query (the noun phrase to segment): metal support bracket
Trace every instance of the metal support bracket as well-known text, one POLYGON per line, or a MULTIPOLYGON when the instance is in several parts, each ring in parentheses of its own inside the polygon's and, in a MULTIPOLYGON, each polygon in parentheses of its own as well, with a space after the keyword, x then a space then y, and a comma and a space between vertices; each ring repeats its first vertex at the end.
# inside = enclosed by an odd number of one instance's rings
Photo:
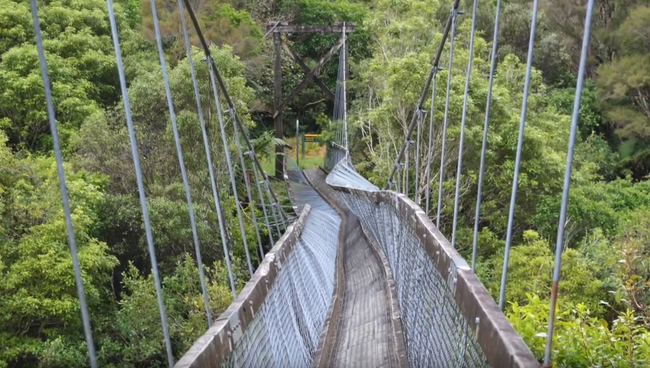
POLYGON ((451 262, 449 268, 449 274, 447 279, 447 283, 450 290, 453 296, 454 295, 455 297, 456 285, 457 285, 458 269, 457 265, 453 262, 451 262))
POLYGON ((232 341, 233 347, 235 347, 240 338, 243 336, 241 323, 238 311, 231 314, 229 318, 228 322, 230 329, 229 335, 232 341))

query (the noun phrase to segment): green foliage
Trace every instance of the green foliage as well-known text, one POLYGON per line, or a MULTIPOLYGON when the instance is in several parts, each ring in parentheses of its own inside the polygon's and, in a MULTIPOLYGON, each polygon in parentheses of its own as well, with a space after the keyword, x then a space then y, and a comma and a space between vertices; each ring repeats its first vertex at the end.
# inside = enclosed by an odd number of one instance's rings
MULTIPOLYGON (((73 269, 58 183, 56 166, 53 158, 14 158, 5 145, 6 137, 0 132, 0 214, 2 221, 0 228, 0 296, 0 366, 10 366, 24 359, 31 361, 37 359, 47 365, 56 346, 73 344, 83 345, 79 335, 81 324, 73 269)), ((67 183, 71 204, 74 227, 87 301, 91 309, 97 309, 107 302, 108 291, 105 287, 110 277, 110 272, 117 263, 115 257, 109 255, 107 245, 90 235, 90 230, 98 216, 97 211, 102 200, 101 177, 81 172, 67 175, 67 183)), ((66 358, 67 350, 62 350, 63 358, 75 360, 80 357, 74 354, 66 358)))
POLYGON ((280 147, 287 148, 291 146, 285 141, 279 138, 274 138, 274 132, 270 131, 265 131, 252 141, 251 142, 258 158, 261 160, 267 160, 275 155, 275 151, 276 147, 280 147))
MULTIPOLYGON (((164 341, 161 337, 160 318, 152 275, 142 276, 139 270, 131 264, 123 275, 124 293, 116 316, 115 329, 115 340, 109 340, 103 344, 106 362, 114 362, 114 366, 137 366, 162 367, 166 366, 166 359, 164 341)), ((163 293, 169 324, 170 335, 174 341, 174 349, 179 353, 186 351, 205 330, 207 322, 199 281, 198 270, 190 254, 185 254, 175 265, 174 271, 163 279, 163 293)), ((219 263, 215 263, 213 267, 206 269, 206 276, 209 280, 208 288, 212 313, 217 315, 226 309, 233 299, 227 281, 223 279, 224 267, 219 263)))
MULTIPOLYGON (((118 79, 105 2, 100 1, 64 0, 41 6, 39 12, 56 113, 64 146, 88 115, 98 111, 100 107, 109 105, 117 101, 118 79)), ((8 20, 0 30, 0 104, 0 119, 7 119, 7 123, 0 125, 9 138, 9 143, 18 147, 33 150, 47 149, 51 148, 43 85, 33 33, 28 2, 23 0, 1 0, 0 5, 0 20, 8 20)), ((118 6, 116 12, 120 26, 124 21, 122 8, 118 6)))
MULTIPOLYGON (((263 33, 247 11, 234 8, 228 1, 220 0, 199 1, 193 0, 191 3, 204 36, 207 40, 221 47, 230 46, 235 54, 244 58, 254 57, 260 50, 263 33)), ((182 59, 185 54, 185 45, 178 6, 176 1, 155 0, 163 44, 169 51, 174 58, 173 62, 182 59)), ((151 11, 151 5, 149 0, 140 0, 142 24, 140 29, 143 36, 151 42, 155 42, 155 36, 151 11)), ((189 28, 190 42, 194 45, 200 45, 199 40, 194 31, 189 16, 185 16, 189 28)))
MULTIPOLYGON (((524 236, 524 242, 511 250, 509 265, 508 281, 506 287, 506 301, 522 303, 527 301, 526 294, 533 293, 539 295, 550 295, 555 255, 551 251, 550 244, 539 238, 538 234, 532 231, 525 231, 524 236)), ((560 285, 561 303, 565 300, 579 300, 586 304, 592 311, 601 312, 599 304, 601 297, 604 293, 602 282, 594 276, 594 272, 600 265, 587 262, 576 250, 568 249, 562 253, 562 281, 560 285)), ((481 279, 494 297, 498 298, 499 289, 502 271, 503 247, 491 260, 487 267, 493 271, 481 279)))
POLYGON ((618 237, 614 242, 619 265, 617 275, 622 285, 617 294, 617 302, 621 302, 627 307, 635 311, 639 317, 643 317, 643 321, 647 326, 650 321, 650 312, 648 308, 650 304, 650 282, 648 282, 648 264, 650 260, 650 221, 648 217, 649 213, 645 207, 641 207, 637 210, 630 212, 620 224, 618 237))
MULTIPOLYGON (((597 228, 601 229, 605 235, 611 238, 615 236, 619 230, 619 223, 625 219, 627 214, 637 209, 647 207, 650 203, 650 182, 633 183, 628 180, 619 179, 611 182, 597 182, 575 187, 570 193, 567 224, 565 226, 566 239, 569 244, 574 245, 580 241, 591 230, 597 228)), ((552 197, 545 197, 539 202, 535 222, 542 235, 548 238, 554 238, 557 231, 558 217, 562 194, 558 193, 552 197)))
MULTIPOLYGON (((650 332, 639 323, 633 312, 629 310, 620 312, 611 324, 604 320, 593 316, 591 311, 585 304, 575 303, 574 305, 558 308, 553 340, 552 366, 581 368, 594 367, 635 367, 644 366, 650 358, 650 332)), ((521 305, 515 301, 506 315, 539 360, 543 358, 550 305, 533 294, 527 294, 527 305, 521 305)))
MULTIPOLYGON (((650 189, 644 177, 649 173, 650 33, 646 32, 650 11, 646 0, 618 0, 600 5, 600 17, 595 18, 586 85, 579 114, 581 139, 576 148, 560 290, 560 306, 553 354, 557 367, 640 366, 650 360, 648 262, 650 189)), ((124 114, 105 4, 101 1, 61 0, 38 3, 56 112, 66 156, 66 168, 76 236, 100 363, 104 367, 164 367, 166 359, 124 114)), ((54 160, 49 154, 51 141, 28 1, 0 0, 0 296, 0 367, 84 367, 87 360, 54 160)), ((264 41, 261 26, 271 20, 286 20, 296 24, 356 23, 356 31, 349 36, 350 74, 348 85, 350 143, 358 171, 383 186, 401 145, 448 14, 447 4, 417 0, 328 1, 300 0, 230 2, 194 0, 192 4, 238 112, 248 129, 256 128, 252 116, 265 120, 271 112, 273 49, 264 41)), ((538 356, 543 353, 563 171, 585 7, 573 2, 550 0, 541 4, 537 35, 506 298, 511 304, 509 319, 538 356)), ((188 213, 155 45, 148 0, 115 0, 115 7, 155 242, 174 350, 181 355, 206 328, 188 213)), ((494 296, 498 291, 521 105, 531 15, 528 4, 516 0, 503 5, 480 225, 477 273, 494 296)), ((175 1, 157 1, 174 103, 197 222, 213 315, 219 314, 232 301, 227 274, 210 185, 189 66, 186 59, 179 14, 175 1)), ((469 96, 457 242, 457 248, 465 257, 470 255, 493 26, 494 3, 479 5, 479 22, 469 96)), ((232 190, 221 157, 227 149, 233 158, 236 145, 229 116, 224 120, 228 140, 224 148, 202 51, 193 49, 208 132, 238 288, 248 279, 243 242, 246 238, 254 264, 259 261, 250 211, 256 210, 242 186, 244 171, 236 164, 238 194, 244 203, 245 233, 240 234, 232 190)), ((437 188, 440 164, 445 165, 441 231, 449 233, 456 165, 471 22, 467 14, 460 17, 452 75, 446 160, 441 163, 439 149, 433 155, 431 186, 437 188)), ((341 122, 329 122, 331 106, 316 86, 310 86, 288 104, 284 119, 322 130, 324 141, 330 141, 341 122)), ((293 34, 287 40, 310 67, 336 42, 337 34, 293 34)), ((420 144, 425 147, 431 116, 436 148, 441 139, 447 69, 437 74, 435 106, 428 97, 420 144)), ((261 126, 253 145, 260 157, 270 159, 276 146, 287 144, 261 126)), ((305 73, 284 56, 283 85, 285 96, 303 79, 305 73)), ((333 89, 338 69, 337 56, 319 72, 326 84, 333 89)), ((449 43, 440 65, 447 66, 449 43)), ((199 45, 195 33, 190 31, 193 46, 199 45)))

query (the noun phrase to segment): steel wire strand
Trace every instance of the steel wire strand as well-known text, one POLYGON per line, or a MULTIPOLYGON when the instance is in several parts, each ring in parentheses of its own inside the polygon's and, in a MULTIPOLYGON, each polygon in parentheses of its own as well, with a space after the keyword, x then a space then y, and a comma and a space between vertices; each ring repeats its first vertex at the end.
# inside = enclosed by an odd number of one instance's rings
POLYGON ((47 111, 56 163, 68 238, 70 250, 74 271, 76 288, 80 303, 80 307, 85 340, 86 341, 90 364, 91 368, 97 368, 98 366, 92 331, 90 317, 83 282, 82 273, 79 261, 77 245, 72 219, 72 215, 65 175, 56 119, 49 75, 45 54, 36 0, 30 0, 33 25, 39 59, 40 68, 44 86, 44 92, 46 99, 47 111))
POLYGON ((112 0, 107 0, 112 37, 116 56, 119 79, 130 141, 135 170, 140 202, 142 211, 146 237, 156 292, 159 311, 169 367, 174 366, 174 359, 164 302, 161 283, 156 256, 151 226, 145 192, 140 163, 138 148, 132 116, 131 111, 125 74, 124 70, 118 33, 112 0))
MULTIPOLYGON (((228 249, 227 230, 223 216, 222 205, 216 182, 211 152, 209 146, 209 142, 206 129, 196 72, 191 49, 182 0, 178 0, 178 5, 180 12, 181 21, 188 60, 190 67, 191 74, 197 106, 197 111, 202 134, 204 148, 206 156, 211 188, 216 212, 220 230, 221 240, 230 284, 231 292, 235 299, 236 293, 235 278, 233 274, 231 262, 228 249)), ((208 316, 209 326, 212 324, 212 321, 203 267, 199 248, 197 248, 197 262, 201 284, 204 295, 204 301, 206 305, 206 312, 208 316)))
POLYGON ((524 136, 528 97, 529 93, 531 76, 534 47, 534 41, 536 32, 538 9, 539 0, 534 0, 532 14, 527 61, 520 120, 516 155, 514 171, 511 194, 511 198, 509 211, 503 267, 500 287, 499 304, 499 309, 504 310, 506 285, 508 270, 509 256, 512 242, 512 238, 514 223, 514 216, 520 170, 524 136))

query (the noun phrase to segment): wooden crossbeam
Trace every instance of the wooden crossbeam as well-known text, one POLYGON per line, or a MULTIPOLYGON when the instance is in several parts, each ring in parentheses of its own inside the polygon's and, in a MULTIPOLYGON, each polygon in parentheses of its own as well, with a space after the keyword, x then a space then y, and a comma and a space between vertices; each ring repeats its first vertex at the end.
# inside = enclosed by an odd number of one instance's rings
POLYGON ((308 73, 298 86, 297 85, 287 98, 282 101, 280 105, 275 108, 274 117, 275 118, 288 102, 289 102, 299 93, 306 87, 310 80, 314 76, 317 71, 321 69, 326 62, 329 61, 336 51, 338 51, 343 44, 345 38, 340 37, 337 43, 333 46, 330 49, 319 61, 315 67, 308 73))
MULTIPOLYGON (((341 48, 345 41, 343 33, 349 34, 355 32, 355 25, 351 23, 342 23, 327 25, 293 25, 285 21, 272 21, 267 24, 267 34, 273 33, 273 40, 275 57, 274 64, 274 117, 275 138, 284 139, 283 110, 287 103, 303 90, 312 79, 324 91, 328 98, 333 100, 335 96, 332 92, 317 74, 322 68, 324 64, 332 58, 333 54, 341 48), (282 39, 282 33, 288 34, 293 33, 337 33, 341 35, 337 43, 322 57, 314 68, 310 69, 301 57, 287 44, 282 39), (294 89, 286 99, 282 100, 282 69, 281 52, 283 48, 307 75, 294 89)), ((282 157, 283 149, 279 145, 276 149, 275 176, 283 179, 283 161, 282 157)), ((345 61, 345 75, 347 80, 347 61, 345 61)), ((323 100, 315 102, 319 104, 323 100)))
MULTIPOLYGON (((283 40, 282 43, 282 47, 297 64, 301 67, 303 71, 309 75, 312 71, 306 64, 302 58, 283 40)), ((332 92, 318 75, 313 74, 312 78, 317 86, 319 86, 328 97, 329 99, 334 100, 335 97, 333 92, 332 92)))
MULTIPOLYGON (((328 25, 297 25, 289 24, 289 22, 272 22, 267 23, 267 32, 280 33, 343 33, 343 23, 328 25)), ((355 30, 355 24, 346 22, 345 25, 345 33, 353 33, 355 30)))

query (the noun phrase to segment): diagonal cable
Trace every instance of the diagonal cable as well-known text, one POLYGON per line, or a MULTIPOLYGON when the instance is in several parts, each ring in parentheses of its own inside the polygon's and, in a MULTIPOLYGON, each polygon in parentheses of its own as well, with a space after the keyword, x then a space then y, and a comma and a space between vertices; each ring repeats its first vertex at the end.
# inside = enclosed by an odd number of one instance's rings
MULTIPOLYGON (((226 221, 223 217, 222 206, 216 183, 214 171, 207 133, 204 120, 203 111, 193 58, 191 48, 182 1, 178 0, 178 3, 186 48, 192 79, 197 106, 197 110, 202 134, 212 192, 215 204, 215 207, 220 228, 221 240, 228 273, 231 290, 233 297, 236 297, 236 291, 235 282, 228 250, 228 246, 225 222, 226 221)), ((204 274, 201 257, 200 248, 196 248, 197 261, 206 310, 209 325, 211 325, 212 321, 204 274)))
POLYGON ((499 304, 499 308, 503 311, 505 300, 505 296, 509 257, 512 241, 512 237, 514 222, 514 216, 519 178, 524 136, 525 125, 527 110, 527 105, 530 86, 535 35, 536 31, 539 0, 534 0, 532 14, 528 53, 522 104, 519 129, 517 148, 512 187, 507 229, 503 267, 500 287, 499 304))
MULTIPOLYGON (((256 167, 262 175, 266 190, 267 195, 271 198, 271 206, 276 220, 276 224, 281 224, 286 225, 288 221, 288 217, 281 208, 278 198, 272 188, 268 176, 262 167, 255 153, 245 128, 236 112, 235 106, 230 96, 223 80, 215 63, 213 61, 209 66, 219 87, 223 93, 223 96, 230 110, 233 111, 235 122, 241 131, 244 132, 243 136, 252 159, 256 167)), ((192 8, 189 0, 183 0, 187 10, 203 49, 207 59, 212 59, 211 53, 206 40, 202 32, 195 14, 192 8)))
POLYGON ((416 203, 420 206, 420 187, 419 189, 420 181, 420 176, 421 144, 422 126, 426 112, 421 110, 419 113, 420 115, 418 119, 417 125, 416 140, 415 168, 415 189, 414 198, 416 203))
POLYGON ((440 70, 437 66, 434 70, 432 85, 430 120, 429 126, 428 141, 427 157, 426 172, 425 207, 425 211, 428 217, 429 216, 430 204, 430 195, 431 169, 433 157, 433 149, 435 112, 435 103, 436 93, 437 75, 440 70))
POLYGON ((437 206, 436 227, 440 228, 440 223, 442 207, 443 195, 444 171, 444 165, 446 146, 447 131, 449 114, 449 108, 451 93, 454 52, 455 39, 457 24, 458 9, 452 9, 452 22, 450 42, 450 51, 447 83, 446 94, 445 111, 443 123, 443 128, 441 148, 441 156, 439 178, 438 201, 437 206))
POLYGON ((267 212, 265 197, 261 188, 261 184, 257 170, 257 169, 253 164, 253 168, 252 168, 258 194, 261 204, 266 227, 267 229, 271 247, 274 245, 273 231, 270 224, 269 220, 269 216, 267 212))
MULTIPOLYGON (((233 124, 233 128, 234 132, 238 155, 240 162, 243 177, 249 202, 249 207, 251 210, 251 215, 258 243, 260 254, 260 262, 264 255, 264 250, 262 245, 262 241, 256 215, 254 199, 251 192, 251 188, 250 181, 247 174, 247 168, 242 151, 240 144, 240 139, 238 130, 236 124, 233 124)), ((231 116, 234 122, 234 118, 231 111, 231 116)))
MULTIPOLYGON (((448 18, 443 31, 442 38, 432 62, 432 67, 426 81, 415 108, 416 112, 422 109, 424 103, 428 95, 428 92, 434 77, 438 69, 442 53, 452 25, 452 18, 459 6, 460 0, 454 0, 452 7, 452 12, 448 18)), ((414 112, 411 123, 409 125, 405 138, 405 142, 402 146, 387 181, 386 189, 389 189, 394 186, 393 179, 400 167, 400 163, 404 155, 409 140, 417 122, 417 116, 414 112)))
POLYGON ((199 264, 199 274, 201 281, 203 295, 209 326, 211 323, 208 295, 200 259, 200 247, 196 225, 195 213, 191 196, 191 192, 183 155, 174 106, 173 104, 172 97, 163 48, 155 0, 150 0, 153 19, 153 24, 156 36, 157 46, 165 89, 166 96, 177 154, 187 202, 190 220, 193 242, 199 264))
MULTIPOLYGON (((248 246, 247 236, 244 225, 242 211, 233 169, 228 144, 223 116, 222 109, 213 71, 211 67, 209 67, 210 79, 217 111, 217 116, 219 123, 226 164, 228 168, 230 182, 234 197, 238 220, 246 257, 247 264, 250 276, 252 276, 254 272, 251 260, 250 252, 248 246)), ((209 57, 208 62, 210 65, 214 63, 213 57, 209 57)))
POLYGON ((572 121, 564 180, 562 199, 557 236, 556 240, 555 259, 552 290, 550 306, 549 319, 544 358, 544 367, 550 367, 550 364, 557 298, 558 297, 564 235, 571 177, 573 158, 578 126, 582 92, 585 78, 592 18, 594 4, 594 0, 589 0, 585 17, 585 22, 580 62, 572 115, 572 121))

